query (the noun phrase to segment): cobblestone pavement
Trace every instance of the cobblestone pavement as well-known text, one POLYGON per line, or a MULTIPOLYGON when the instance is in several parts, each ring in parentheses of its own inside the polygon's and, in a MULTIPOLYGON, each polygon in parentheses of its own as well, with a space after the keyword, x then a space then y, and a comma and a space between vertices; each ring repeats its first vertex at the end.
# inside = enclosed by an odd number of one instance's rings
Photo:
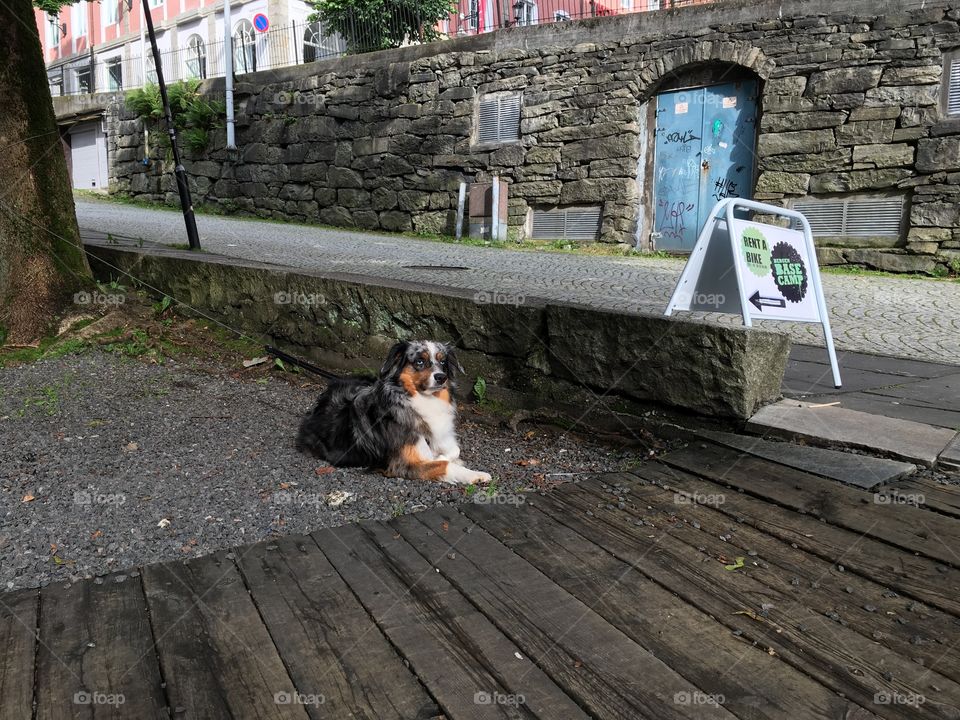
MULTIPOLYGON (((463 246, 397 236, 205 215, 196 217, 204 250, 242 258, 330 272, 354 273, 371 277, 425 282, 481 292, 516 295, 582 304, 604 309, 661 314, 684 263, 679 259, 596 257, 463 246)), ((822 277, 836 344, 839 349, 960 364, 960 282, 826 274, 822 277)), ((77 199, 77 213, 81 228, 171 244, 184 242, 183 218, 177 210, 139 208, 110 202, 77 199)), ((762 326, 779 328, 789 333, 796 343, 823 345, 821 326, 811 324, 760 322, 762 326)), ((739 323, 739 316, 712 315, 721 322, 739 323)))

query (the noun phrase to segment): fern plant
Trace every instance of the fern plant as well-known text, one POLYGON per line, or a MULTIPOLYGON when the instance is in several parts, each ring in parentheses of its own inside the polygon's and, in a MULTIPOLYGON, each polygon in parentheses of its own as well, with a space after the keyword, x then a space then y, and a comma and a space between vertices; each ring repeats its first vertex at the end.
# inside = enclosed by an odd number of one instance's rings
MULTIPOLYGON (((206 98, 200 93, 200 80, 186 80, 168 86, 168 97, 175 126, 189 152, 194 155, 202 155, 208 147, 212 130, 223 125, 226 108, 223 102, 206 98)), ((150 129, 159 129, 161 121, 164 116, 162 99, 157 85, 151 84, 128 92, 126 99, 126 105, 129 110, 139 116, 150 129)), ((166 133, 158 133, 158 144, 165 148, 168 162, 170 157, 169 138, 166 133)))

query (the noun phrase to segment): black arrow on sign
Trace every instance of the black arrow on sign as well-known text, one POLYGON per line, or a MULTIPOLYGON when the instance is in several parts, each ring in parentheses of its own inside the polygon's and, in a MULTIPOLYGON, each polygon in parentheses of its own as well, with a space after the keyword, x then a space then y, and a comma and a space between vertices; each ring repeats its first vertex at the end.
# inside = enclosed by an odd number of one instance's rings
POLYGON ((782 298, 775 298, 761 297, 759 291, 756 291, 748 300, 761 312, 763 306, 786 308, 786 301, 782 298))

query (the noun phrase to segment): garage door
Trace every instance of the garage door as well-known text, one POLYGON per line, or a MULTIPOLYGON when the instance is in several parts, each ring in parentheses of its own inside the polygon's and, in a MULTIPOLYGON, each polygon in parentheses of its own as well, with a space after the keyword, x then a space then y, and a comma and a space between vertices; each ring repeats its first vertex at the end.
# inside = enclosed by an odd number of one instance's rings
POLYGON ((77 189, 106 189, 106 170, 105 142, 98 142, 99 137, 102 133, 99 128, 99 121, 78 126, 71 131, 71 150, 73 175, 72 179, 73 187, 77 189))

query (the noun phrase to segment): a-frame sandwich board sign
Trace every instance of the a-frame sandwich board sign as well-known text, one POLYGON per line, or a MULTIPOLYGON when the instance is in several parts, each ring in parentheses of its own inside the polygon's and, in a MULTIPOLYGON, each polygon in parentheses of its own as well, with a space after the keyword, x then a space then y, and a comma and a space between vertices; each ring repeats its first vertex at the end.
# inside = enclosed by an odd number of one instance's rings
POLYGON ((667 317, 676 311, 697 311, 741 314, 745 326, 752 326, 753 318, 818 323, 822 325, 835 387, 841 387, 841 379, 825 300, 823 294, 813 236, 807 219, 799 212, 749 200, 728 198, 717 203, 700 233, 695 246, 679 279, 665 312, 667 317), (751 210, 766 215, 783 217, 799 223, 801 231, 737 218, 733 215, 737 209, 751 210))

